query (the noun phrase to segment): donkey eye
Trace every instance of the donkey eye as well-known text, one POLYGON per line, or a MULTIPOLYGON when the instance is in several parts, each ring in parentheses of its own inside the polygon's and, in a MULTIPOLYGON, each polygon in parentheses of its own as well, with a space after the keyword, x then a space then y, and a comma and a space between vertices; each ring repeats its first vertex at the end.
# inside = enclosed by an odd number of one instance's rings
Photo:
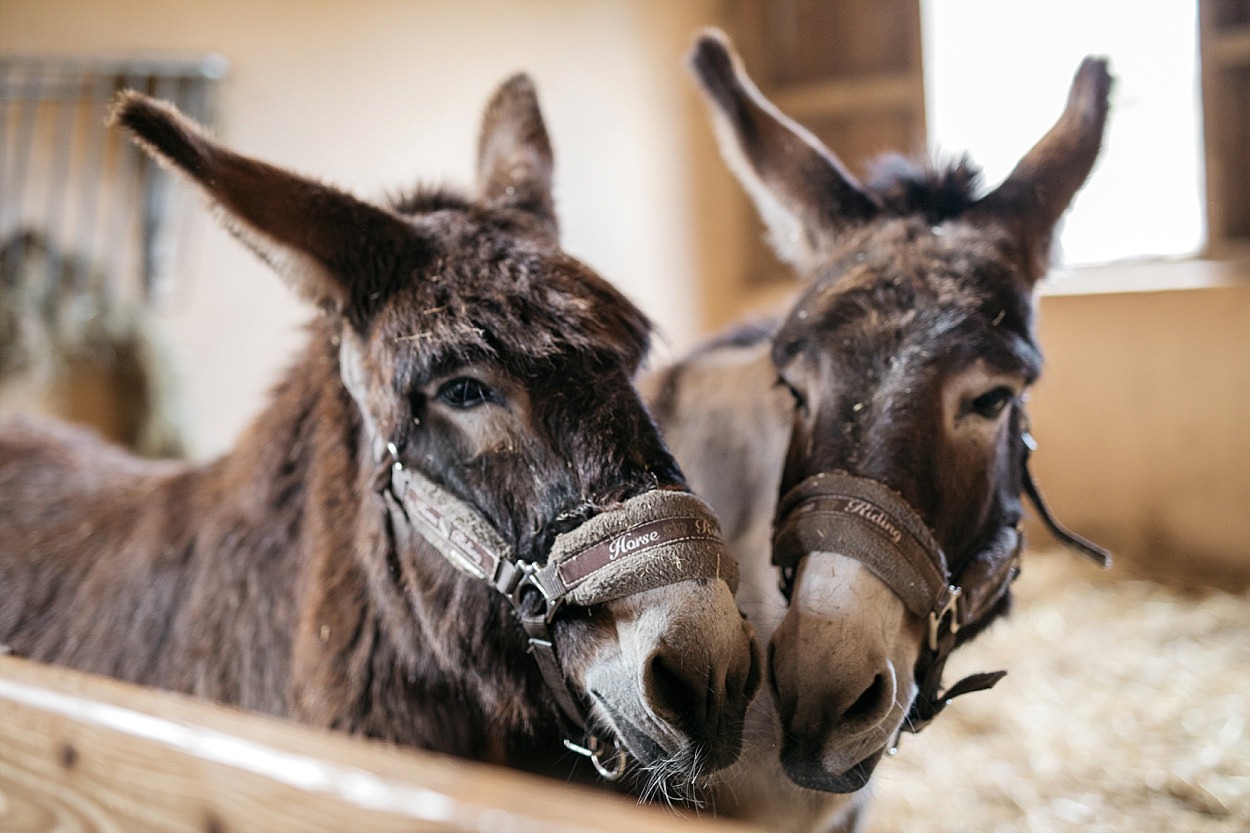
POLYGON ((1013 391, 1006 387, 998 387, 972 400, 970 404, 970 410, 983 418, 989 419, 998 416, 1012 399, 1014 395, 1013 391))
POLYGON ((437 392, 437 399, 454 408, 465 410, 471 409, 487 403, 500 401, 500 397, 496 391, 478 379, 466 376, 452 379, 443 384, 437 392))
POLYGON ((797 408, 801 410, 806 410, 806 399, 797 387, 788 382, 784 377, 779 376, 775 382, 776 386, 785 388, 792 397, 797 408))

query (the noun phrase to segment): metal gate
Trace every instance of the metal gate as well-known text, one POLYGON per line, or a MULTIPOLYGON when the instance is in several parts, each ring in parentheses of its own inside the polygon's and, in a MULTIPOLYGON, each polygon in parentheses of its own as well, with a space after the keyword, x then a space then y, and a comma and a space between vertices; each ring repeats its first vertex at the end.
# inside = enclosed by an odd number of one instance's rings
POLYGON ((123 136, 105 126, 111 100, 122 89, 135 89, 175 103, 181 110, 207 126, 214 121, 216 88, 227 67, 223 57, 211 55, 190 60, 103 60, 0 57, 0 242, 10 266, 26 262, 24 248, 36 239, 55 255, 46 259, 47 280, 54 296, 61 280, 105 281, 108 286, 96 287, 115 299, 160 306, 177 293, 176 251, 184 231, 186 190, 172 187, 171 177, 123 136), (70 259, 91 268, 72 268, 70 259))

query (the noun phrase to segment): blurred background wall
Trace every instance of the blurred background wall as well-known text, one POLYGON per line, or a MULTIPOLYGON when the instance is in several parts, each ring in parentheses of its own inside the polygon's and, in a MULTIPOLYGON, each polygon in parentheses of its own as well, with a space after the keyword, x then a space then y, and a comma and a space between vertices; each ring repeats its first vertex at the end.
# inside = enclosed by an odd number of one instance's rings
MULTIPOLYGON (((216 135, 239 150, 376 199, 423 180, 471 185, 480 111, 497 83, 522 68, 535 77, 556 153, 556 195, 566 248, 612 280, 655 318, 667 343, 679 349, 690 344, 700 326, 696 276, 701 272, 691 230, 701 209, 692 191, 687 132, 697 103, 681 63, 692 33, 708 17, 708 3, 574 2, 563 0, 51 0, 0 1, 0 53, 57 57, 221 54, 230 64, 218 92, 216 135)), ((222 452, 255 413, 265 393, 301 341, 301 325, 311 314, 272 273, 201 211, 196 209, 181 259, 180 292, 159 315, 179 367, 188 448, 197 458, 222 452)))

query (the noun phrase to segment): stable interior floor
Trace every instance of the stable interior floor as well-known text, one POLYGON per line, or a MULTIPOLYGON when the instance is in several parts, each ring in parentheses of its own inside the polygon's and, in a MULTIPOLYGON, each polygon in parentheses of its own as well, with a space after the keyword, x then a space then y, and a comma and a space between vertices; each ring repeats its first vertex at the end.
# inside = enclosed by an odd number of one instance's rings
POLYGON ((958 699, 919 736, 905 735, 898 753, 879 766, 869 831, 920 833, 1047 833, 1065 831, 1132 833, 1155 830, 1177 833, 1244 833, 1250 829, 1250 594, 1183 590, 1135 577, 1119 566, 1106 574, 1063 552, 1026 552, 1012 617, 954 655, 945 677, 953 681, 972 671, 1009 669, 997 688, 958 699))

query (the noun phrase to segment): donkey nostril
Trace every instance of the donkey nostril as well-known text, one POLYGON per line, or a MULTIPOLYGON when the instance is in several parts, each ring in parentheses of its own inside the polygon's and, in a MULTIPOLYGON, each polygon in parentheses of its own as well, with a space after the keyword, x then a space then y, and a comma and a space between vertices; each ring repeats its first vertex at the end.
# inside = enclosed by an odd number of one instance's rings
POLYGON ((741 691, 744 707, 751 702, 759 691, 763 680, 764 667, 760 648, 756 640, 752 638, 749 643, 748 658, 748 667, 741 691))
POLYGON ((671 666, 671 658, 658 651, 649 661, 645 676, 645 689, 652 708, 658 716, 667 722, 685 729, 692 723, 697 724, 702 722, 704 715, 704 699, 702 693, 707 686, 707 679, 686 679, 680 672, 671 666))
POLYGON ((871 683, 851 705, 843 713, 842 718, 848 721, 863 718, 877 717, 882 710, 882 706, 890 695, 890 685, 885 674, 877 674, 871 683))

